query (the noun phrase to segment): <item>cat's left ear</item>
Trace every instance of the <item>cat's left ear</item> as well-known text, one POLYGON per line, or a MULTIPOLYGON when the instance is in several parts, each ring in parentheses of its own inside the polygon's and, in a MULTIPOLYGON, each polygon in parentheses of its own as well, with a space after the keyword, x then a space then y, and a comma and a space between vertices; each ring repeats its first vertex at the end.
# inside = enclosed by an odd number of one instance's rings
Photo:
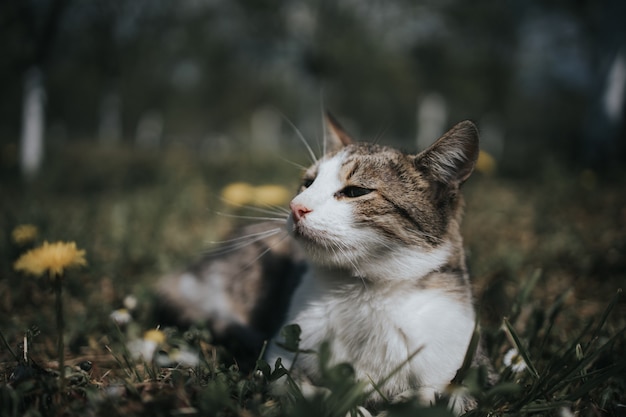
POLYGON ((466 181, 473 171, 479 154, 479 138, 477 126, 472 122, 467 120, 458 123, 428 148, 417 155, 414 163, 416 168, 424 170, 434 176, 437 180, 447 184, 454 183, 459 185, 466 181))
POLYGON ((326 112, 325 117, 325 125, 326 131, 324 137, 324 146, 325 152, 331 152, 336 151, 355 142, 330 112, 326 112))

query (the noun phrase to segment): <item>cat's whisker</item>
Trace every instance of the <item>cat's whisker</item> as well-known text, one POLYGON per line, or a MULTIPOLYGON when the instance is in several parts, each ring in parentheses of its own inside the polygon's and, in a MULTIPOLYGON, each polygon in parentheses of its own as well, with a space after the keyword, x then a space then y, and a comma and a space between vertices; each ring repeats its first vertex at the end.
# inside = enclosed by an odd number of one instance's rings
POLYGON ((219 244, 223 246, 207 251, 206 254, 211 255, 220 255, 235 251, 272 236, 286 231, 282 228, 276 228, 257 233, 254 233, 224 241, 210 242, 212 244, 219 244))
POLYGON ((346 259, 349 259, 349 261, 357 275, 363 280, 363 274, 360 269, 356 262, 349 254, 348 248, 342 248, 341 251, 346 259))
POLYGON ((288 217, 291 213, 291 210, 283 207, 281 207, 279 211, 284 212, 282 213, 287 214, 288 217))
POLYGON ((247 220, 260 220, 265 221, 282 222, 286 221, 287 216, 283 217, 273 217, 253 216, 249 216, 232 214, 220 212, 217 212, 218 215, 226 217, 247 220))
POLYGON ((285 214, 289 215, 291 211, 285 207, 282 206, 265 204, 263 206, 259 207, 251 207, 251 209, 261 212, 264 212, 270 214, 285 214))
POLYGON ((278 245, 284 241, 289 236, 287 232, 285 230, 285 235, 281 238, 275 243, 271 245, 268 245, 268 247, 262 251, 259 255, 252 259, 249 263, 245 265, 240 269, 241 271, 245 270, 254 264, 261 258, 268 253, 278 245))
POLYGON ((355 261, 352 256, 350 256, 351 249, 345 242, 339 241, 331 243, 324 242, 325 248, 331 250, 336 258, 340 257, 347 260, 350 264, 352 268, 355 272, 361 279, 364 283, 363 275, 355 261))
POLYGON ((290 160, 286 158, 279 156, 278 157, 278 158, 289 164, 298 168, 302 170, 303 171, 309 168, 296 162, 290 160))
POLYGON ((227 246, 221 247, 215 250, 210 250, 204 253, 209 256, 218 256, 230 253, 241 249, 253 244, 262 239, 251 240, 246 242, 242 242, 238 244, 235 244, 227 246))
POLYGON ((382 127, 376 135, 375 135, 372 143, 377 144, 378 144, 381 139, 382 139, 389 129, 390 125, 388 122, 384 127, 382 127))
MULTIPOLYGON (((239 206, 239 208, 255 212, 258 212, 263 214, 274 215, 283 220, 286 220, 289 215, 291 211, 285 207, 274 205, 266 205, 261 206, 251 205, 243 205, 239 206)), ((216 214, 225 216, 232 215, 232 213, 216 212, 216 214)), ((262 217, 259 217, 259 221, 263 219, 262 217)))
MULTIPOLYGON (((321 126, 325 126, 326 124, 325 114, 327 112, 324 99, 324 93, 323 88, 320 92, 320 102, 319 115, 321 118, 320 123, 321 121, 321 126)), ((322 156, 326 155, 326 130, 324 127, 322 130, 323 134, 322 139, 321 154, 322 156)), ((318 139, 318 149, 319 147, 319 137, 318 139)))
MULTIPOLYGON (((265 205, 259 206, 249 205, 245 205, 239 206, 243 209, 254 211, 265 214, 273 214, 278 215, 289 214, 290 210, 286 208, 281 206, 264 204, 265 205)), ((218 214, 223 214, 222 212, 218 212, 218 214)))
POLYGON ((318 162, 318 158, 315 154, 308 142, 302 133, 285 115, 281 113, 284 119, 294 131, 299 139, 305 147, 311 159, 313 164, 317 163, 318 162))
POLYGON ((208 243, 212 244, 227 244, 244 241, 253 238, 270 236, 277 233, 279 231, 283 228, 272 228, 274 229, 265 230, 260 232, 254 233, 249 234, 230 239, 219 241, 212 241, 208 243))

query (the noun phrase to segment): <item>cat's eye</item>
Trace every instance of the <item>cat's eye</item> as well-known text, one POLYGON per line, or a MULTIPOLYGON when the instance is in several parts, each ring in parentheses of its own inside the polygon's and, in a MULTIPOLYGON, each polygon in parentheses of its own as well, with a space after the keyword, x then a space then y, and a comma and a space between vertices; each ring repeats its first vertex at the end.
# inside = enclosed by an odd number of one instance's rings
POLYGON ((312 179, 304 179, 302 182, 302 187, 304 188, 308 188, 313 184, 314 180, 312 179))
POLYGON ((343 197, 354 198, 366 195, 370 193, 375 190, 362 187, 354 186, 347 186, 340 191, 336 193, 336 197, 343 197))

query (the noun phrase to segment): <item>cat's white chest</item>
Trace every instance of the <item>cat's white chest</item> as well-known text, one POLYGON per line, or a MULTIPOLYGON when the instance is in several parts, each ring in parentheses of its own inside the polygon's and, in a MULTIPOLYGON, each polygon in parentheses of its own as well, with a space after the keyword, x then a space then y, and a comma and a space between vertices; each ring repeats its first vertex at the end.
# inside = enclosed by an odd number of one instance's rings
MULTIPOLYGON (((298 323, 302 331, 300 348, 304 350, 317 350, 322 342, 329 341, 333 363, 348 362, 355 368, 357 378, 366 381, 371 380, 377 383, 389 378, 382 390, 387 395, 393 396, 409 390, 421 390, 428 397, 432 392, 441 391, 453 377, 462 362, 474 325, 474 314, 471 305, 465 305, 442 291, 421 289, 417 286, 388 284, 385 288, 369 288, 356 285, 350 293, 344 288, 329 288, 314 281, 308 276, 294 298, 288 323, 298 323)), ((315 355, 300 355, 295 366, 314 378, 319 374, 319 364, 315 355)))

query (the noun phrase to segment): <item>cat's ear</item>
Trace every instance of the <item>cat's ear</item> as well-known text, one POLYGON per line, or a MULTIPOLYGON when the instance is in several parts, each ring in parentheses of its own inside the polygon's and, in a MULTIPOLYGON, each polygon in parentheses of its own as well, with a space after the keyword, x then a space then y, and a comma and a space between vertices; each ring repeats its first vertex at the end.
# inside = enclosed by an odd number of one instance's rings
POLYGON ((330 112, 326 112, 325 117, 325 125, 324 146, 325 152, 331 152, 336 151, 355 142, 330 112))
POLYGON ((477 126, 472 122, 467 120, 458 123, 428 148, 417 155, 415 161, 415 166, 419 169, 423 170, 434 176, 436 180, 446 183, 455 183, 459 185, 466 181, 473 171, 479 154, 479 138, 477 126))

